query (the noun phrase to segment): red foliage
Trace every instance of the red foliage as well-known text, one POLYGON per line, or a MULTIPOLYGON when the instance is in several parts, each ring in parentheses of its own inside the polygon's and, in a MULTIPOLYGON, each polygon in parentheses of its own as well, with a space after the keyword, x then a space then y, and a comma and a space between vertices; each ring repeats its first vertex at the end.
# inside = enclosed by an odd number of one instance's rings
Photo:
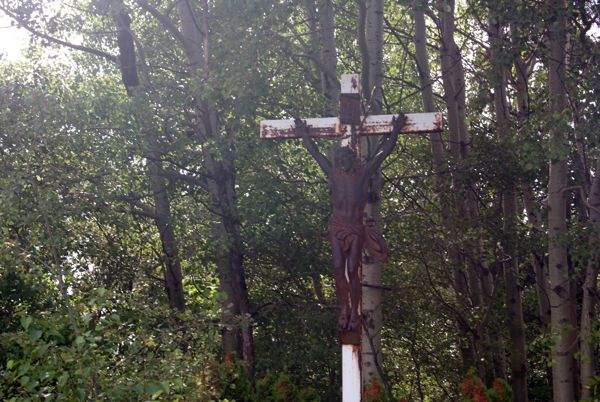
POLYGON ((370 402, 377 402, 381 400, 382 387, 379 382, 375 377, 372 377, 367 386, 364 393, 364 397, 365 401, 370 402))
POLYGON ((493 383, 492 387, 496 392, 501 400, 504 400, 508 398, 508 391, 505 382, 499 378, 496 378, 493 383))
POLYGON ((228 352, 224 357, 224 362, 235 363, 235 356, 234 352, 228 352))
POLYGON ((490 402, 485 394, 485 388, 482 383, 480 379, 476 377, 473 378, 467 377, 461 385, 461 391, 467 396, 471 398, 472 402, 490 402))

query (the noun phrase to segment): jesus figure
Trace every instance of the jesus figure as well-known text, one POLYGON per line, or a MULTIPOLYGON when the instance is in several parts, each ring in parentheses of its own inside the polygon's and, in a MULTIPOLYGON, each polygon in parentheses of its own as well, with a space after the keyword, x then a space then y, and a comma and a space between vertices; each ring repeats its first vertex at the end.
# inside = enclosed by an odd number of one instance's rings
POLYGON ((332 211, 329 222, 328 235, 332 250, 337 299, 341 309, 337 324, 340 332, 357 330, 361 323, 359 309, 361 286, 359 270, 363 248, 367 250, 371 259, 377 262, 385 261, 388 251, 383 238, 375 229, 372 223, 364 224, 364 209, 367 204, 370 178, 393 149, 397 141, 398 135, 406 121, 405 115, 401 113, 393 119, 393 131, 385 138, 381 149, 374 157, 363 165, 350 147, 340 147, 335 150, 332 164, 321 152, 308 134, 308 127, 305 121, 297 119, 295 130, 297 135, 301 137, 308 151, 317 162, 328 178, 332 211))

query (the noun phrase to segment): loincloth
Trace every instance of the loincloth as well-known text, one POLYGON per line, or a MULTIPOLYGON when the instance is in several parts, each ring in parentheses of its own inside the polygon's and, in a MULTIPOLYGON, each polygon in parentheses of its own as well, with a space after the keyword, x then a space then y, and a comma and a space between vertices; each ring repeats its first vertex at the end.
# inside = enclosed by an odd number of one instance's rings
POLYGON ((382 262, 386 260, 388 255, 388 249, 383 237, 373 226, 361 224, 351 224, 345 223, 333 218, 330 218, 328 235, 330 241, 337 240, 341 246, 346 256, 349 252, 354 244, 358 244, 361 249, 366 249, 371 259, 376 262, 382 262))

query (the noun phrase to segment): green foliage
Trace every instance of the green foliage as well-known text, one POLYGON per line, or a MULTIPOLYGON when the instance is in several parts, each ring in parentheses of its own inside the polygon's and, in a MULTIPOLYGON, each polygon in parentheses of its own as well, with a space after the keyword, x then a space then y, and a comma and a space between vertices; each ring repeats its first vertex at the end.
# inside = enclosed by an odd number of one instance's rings
MULTIPOLYGON (((190 3, 200 23, 208 10, 208 64, 193 72, 177 35, 136 2, 68 0, 50 3, 12 0, 3 2, 33 28, 62 40, 72 40, 115 57, 119 53, 112 6, 130 13, 143 85, 128 96, 120 81, 118 64, 85 52, 65 51, 38 37, 24 62, 0 65, 0 400, 68 400, 331 401, 340 399, 340 359, 335 330, 336 301, 325 231, 329 209, 326 179, 297 141, 262 142, 256 131, 260 119, 321 115, 325 99, 321 89, 318 1, 239 0, 190 3), (220 203, 206 188, 222 178, 207 175, 206 162, 212 158, 230 168, 231 225, 239 228, 252 317, 235 317, 234 328, 252 322, 256 358, 253 384, 243 364, 231 356, 220 358, 224 291, 219 282, 217 252, 229 249, 230 241, 216 240, 223 217, 220 203), (155 194, 148 178, 148 145, 159 147, 184 279, 186 311, 169 312, 164 289, 164 250, 152 211, 155 194), (217 114, 215 135, 205 139, 195 130, 205 122, 194 107, 207 102, 217 114)), ((549 117, 546 31, 554 13, 535 2, 466 2, 457 12, 455 39, 460 47, 466 75, 464 120, 470 135, 468 143, 453 144, 444 132, 444 149, 458 145, 469 151, 460 159, 446 155, 442 172, 435 174, 428 136, 404 136, 384 165, 381 228, 392 251, 390 260, 381 266, 384 293, 381 367, 390 389, 373 382, 371 400, 457 400, 462 389, 465 400, 503 401, 510 397, 508 387, 491 376, 510 349, 503 271, 509 244, 516 244, 526 329, 530 401, 549 401, 548 366, 552 340, 539 318, 533 259, 544 260, 547 247, 546 227, 520 213, 514 233, 505 232, 501 202, 506 190, 515 186, 518 196, 530 191, 544 218, 548 161, 569 160, 568 187, 589 190, 586 179, 597 176, 590 161, 599 155, 599 44, 582 31, 597 11, 574 4, 570 14, 570 56, 565 84, 570 108, 549 117), (481 302, 461 294, 455 285, 469 263, 492 285, 481 302), (465 377, 462 350, 476 342, 483 343, 481 361, 490 378, 465 377), (527 115, 517 109, 515 56, 527 61, 527 115), (499 133, 492 97, 506 76, 509 123, 499 133), (491 21, 505 24, 506 41, 490 55, 492 44, 482 28, 493 5, 498 7, 491 21), (456 201, 473 195, 476 200, 472 217, 460 210, 456 201), (496 65, 506 68, 505 75, 492 69, 496 65), (563 133, 550 141, 550 131, 563 133)), ((412 13, 417 8, 426 10, 429 54, 437 109, 445 110, 439 55, 440 11, 450 12, 449 2, 403 0, 385 3, 383 108, 385 112, 422 110, 420 73, 411 56, 414 51, 412 13)), ((559 240, 569 249, 573 283, 577 285, 594 254, 594 229, 588 220, 590 211, 573 192, 565 192, 569 202, 569 232, 559 240)), ((334 1, 339 73, 358 72, 362 62, 356 39, 357 2, 334 1)), ((148 1, 180 29, 179 2, 148 1)), ((599 378, 591 384, 598 400, 599 378)), ((332 141, 320 141, 324 150, 332 141)))
POLYGON ((76 326, 63 318, 70 313, 58 308, 46 310, 45 314, 28 315, 20 313, 20 328, 10 332, 6 331, 0 336, 0 347, 4 352, 0 379, 0 397, 4 400, 35 400, 43 397, 52 400, 144 400, 157 399, 180 400, 196 400, 197 395, 211 389, 211 385, 200 382, 209 365, 212 353, 205 341, 189 335, 198 331, 196 322, 189 316, 172 317, 177 326, 161 324, 164 316, 169 314, 162 305, 145 310, 144 321, 129 312, 138 301, 115 295, 103 288, 99 288, 78 304, 76 326))
POLYGON ((589 383, 589 387, 592 391, 592 397, 588 400, 583 401, 585 402, 598 400, 599 397, 600 399, 600 376, 594 376, 590 384, 589 383))
POLYGON ((294 383, 288 373, 283 371, 276 374, 269 372, 262 378, 256 379, 254 387, 247 374, 247 366, 233 355, 229 353, 221 363, 211 365, 210 382, 214 388, 213 400, 243 402, 317 402, 321 401, 315 390, 309 387, 301 388, 294 383))

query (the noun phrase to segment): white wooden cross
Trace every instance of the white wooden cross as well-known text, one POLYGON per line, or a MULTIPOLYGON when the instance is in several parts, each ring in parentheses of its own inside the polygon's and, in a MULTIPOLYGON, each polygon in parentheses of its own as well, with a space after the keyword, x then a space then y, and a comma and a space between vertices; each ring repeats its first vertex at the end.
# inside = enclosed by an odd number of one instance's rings
MULTIPOLYGON (((389 134, 392 130, 392 120, 395 115, 381 115, 361 116, 360 87, 360 76, 356 74, 342 75, 340 101, 340 117, 314 118, 305 119, 311 137, 327 137, 340 138, 343 146, 351 145, 358 152, 359 138, 352 139, 353 132, 360 136, 389 134)), ((347 333, 340 336, 342 343, 342 376, 343 402, 361 402, 360 339, 361 328, 353 333, 347 333)), ((442 131, 442 116, 440 112, 433 113, 416 113, 406 114, 407 120, 401 132, 405 134, 437 132, 442 131)), ((265 139, 280 139, 299 138, 295 132, 295 119, 284 119, 282 120, 263 120, 260 124, 260 138, 265 139)))

